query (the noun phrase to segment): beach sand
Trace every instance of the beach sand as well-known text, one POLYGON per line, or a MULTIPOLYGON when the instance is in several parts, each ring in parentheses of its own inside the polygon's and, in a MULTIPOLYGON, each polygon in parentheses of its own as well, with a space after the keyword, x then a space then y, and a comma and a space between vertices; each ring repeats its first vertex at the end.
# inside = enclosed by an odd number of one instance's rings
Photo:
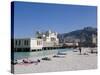
MULTIPOLYGON (((64 56, 65 57, 59 58, 55 57, 55 58, 52 56, 47 56, 51 58, 51 60, 49 61, 41 60, 41 62, 37 64, 32 63, 34 64, 20 64, 14 65, 14 71, 16 74, 21 73, 31 73, 46 72, 52 72, 57 71, 55 72, 60 71, 66 71, 81 70, 96 69, 97 67, 97 54, 93 53, 95 54, 88 53, 88 55, 82 55, 84 54, 80 55, 79 52, 70 51, 66 53, 68 54, 64 56)), ((85 51, 83 52, 88 52, 88 49, 84 49, 85 51)), ((30 58, 33 59, 35 58, 30 58)))

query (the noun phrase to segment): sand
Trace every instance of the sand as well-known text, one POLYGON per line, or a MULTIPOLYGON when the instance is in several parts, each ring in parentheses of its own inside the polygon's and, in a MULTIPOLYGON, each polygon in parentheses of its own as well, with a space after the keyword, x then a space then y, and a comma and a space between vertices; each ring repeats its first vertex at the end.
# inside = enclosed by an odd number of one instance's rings
MULTIPOLYGON (((63 56, 65 57, 59 58, 56 57, 55 59, 51 54, 51 56, 47 56, 51 58, 51 60, 49 61, 41 60, 41 62, 37 64, 32 63, 34 64, 20 64, 14 65, 14 69, 15 67, 14 71, 16 74, 21 73, 34 73, 43 72, 47 72, 62 71, 66 71, 81 70, 96 69, 97 67, 97 54, 93 53, 94 54, 89 53, 89 50, 91 49, 87 48, 83 48, 82 51, 83 51, 81 56, 79 53, 79 52, 70 51, 66 53, 68 54, 63 56), (84 55, 84 53, 88 54, 89 55, 84 55)), ((33 59, 35 58, 31 58, 29 59, 33 59)))

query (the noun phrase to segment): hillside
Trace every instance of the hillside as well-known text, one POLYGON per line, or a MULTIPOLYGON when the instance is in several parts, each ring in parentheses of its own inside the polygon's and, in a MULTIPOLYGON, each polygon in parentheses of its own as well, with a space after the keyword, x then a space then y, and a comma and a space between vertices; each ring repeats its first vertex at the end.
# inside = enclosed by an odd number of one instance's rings
POLYGON ((92 38, 92 35, 97 35, 97 28, 89 27, 85 27, 85 28, 78 30, 77 30, 67 33, 58 34, 58 38, 60 39, 60 42, 64 42, 64 41, 68 42, 72 42, 79 41, 81 39, 82 42, 91 42, 92 38))

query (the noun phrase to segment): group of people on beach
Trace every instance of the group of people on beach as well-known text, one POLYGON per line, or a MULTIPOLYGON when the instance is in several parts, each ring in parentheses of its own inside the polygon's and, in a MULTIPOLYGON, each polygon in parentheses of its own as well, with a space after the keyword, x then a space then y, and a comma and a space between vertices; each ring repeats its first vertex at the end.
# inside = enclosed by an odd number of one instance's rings
POLYGON ((28 59, 19 60, 21 61, 17 60, 17 59, 11 62, 13 65, 20 64, 30 64, 35 63, 37 65, 40 61, 40 59, 34 60, 30 60, 27 58, 28 59))
MULTIPOLYGON (((17 60, 17 59, 11 62, 13 65, 20 64, 33 64, 33 63, 37 65, 41 60, 50 61, 52 59, 48 57, 43 57, 40 61, 40 59, 35 60, 31 60, 27 58, 21 60, 17 60)), ((55 57, 61 57, 67 54, 65 53, 57 53, 59 54, 52 56, 55 57)))

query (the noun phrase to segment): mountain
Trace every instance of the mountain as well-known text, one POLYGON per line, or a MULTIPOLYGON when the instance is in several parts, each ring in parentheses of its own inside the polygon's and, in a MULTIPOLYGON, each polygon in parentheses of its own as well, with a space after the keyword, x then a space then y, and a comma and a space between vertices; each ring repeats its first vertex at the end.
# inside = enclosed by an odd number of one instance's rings
POLYGON ((67 33, 58 34, 59 41, 63 43, 66 42, 79 42, 81 38, 81 42, 91 42, 92 40, 92 35, 96 35, 97 37, 97 28, 89 27, 85 27, 85 28, 78 30, 77 30, 67 33))

